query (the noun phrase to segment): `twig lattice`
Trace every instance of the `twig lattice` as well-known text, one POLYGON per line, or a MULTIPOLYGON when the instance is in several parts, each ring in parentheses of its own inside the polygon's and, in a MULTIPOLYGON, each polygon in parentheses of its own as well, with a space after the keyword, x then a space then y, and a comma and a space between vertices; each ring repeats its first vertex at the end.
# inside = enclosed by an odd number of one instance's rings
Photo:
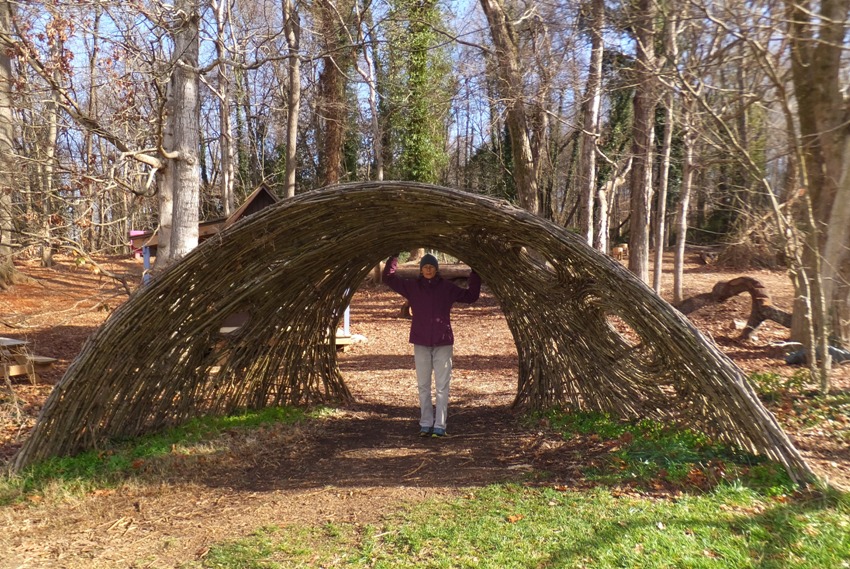
POLYGON ((500 302, 517 346, 520 365, 515 404, 536 408, 558 405, 607 412, 620 417, 684 421, 750 451, 759 452, 781 462, 798 482, 812 478, 812 472, 771 414, 764 408, 738 368, 685 318, 617 262, 591 248, 568 231, 506 203, 478 195, 417 183, 378 182, 342 185, 306 193, 278 203, 242 221, 208 241, 131 298, 89 340, 48 399, 34 430, 13 463, 16 470, 49 456, 77 452, 109 438, 129 437, 183 422, 191 417, 275 405, 348 400, 351 396, 337 367, 335 347, 329 341, 356 289, 374 265, 394 251, 426 246, 454 255, 475 268, 500 302), (220 325, 235 313, 247 315, 247 321, 233 336, 221 337, 220 325))

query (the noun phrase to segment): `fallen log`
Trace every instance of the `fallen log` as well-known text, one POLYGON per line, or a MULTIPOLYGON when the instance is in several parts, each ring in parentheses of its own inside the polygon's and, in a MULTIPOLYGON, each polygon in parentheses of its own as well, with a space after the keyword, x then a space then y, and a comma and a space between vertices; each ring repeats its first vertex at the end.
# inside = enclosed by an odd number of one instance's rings
MULTIPOLYGON (((468 279, 471 269, 468 265, 461 263, 446 263, 439 265, 439 275, 446 280, 456 281, 460 279, 468 279)), ((408 263, 397 266, 396 273, 399 277, 406 278, 417 278, 420 273, 420 269, 418 263, 408 263)))
POLYGON ((791 328, 791 314, 773 306, 765 287, 760 281, 754 278, 745 276, 726 281, 721 281, 715 284, 711 293, 703 293, 686 299, 676 307, 683 314, 687 315, 704 306, 711 304, 721 303, 736 295, 746 292, 750 294, 752 302, 750 315, 739 339, 745 340, 750 338, 756 329, 766 320, 771 320, 787 328, 791 328))

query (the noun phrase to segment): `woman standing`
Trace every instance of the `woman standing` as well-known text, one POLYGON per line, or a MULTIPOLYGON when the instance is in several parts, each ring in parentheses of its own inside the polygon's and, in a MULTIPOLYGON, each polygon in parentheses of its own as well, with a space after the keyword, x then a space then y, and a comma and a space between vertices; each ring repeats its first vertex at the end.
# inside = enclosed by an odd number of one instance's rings
POLYGON ((474 303, 480 296, 481 279, 474 269, 470 274, 467 288, 462 288, 440 276, 438 261, 432 254, 425 254, 420 261, 420 274, 418 278, 402 278, 397 275, 398 255, 393 255, 388 259, 383 275, 384 282, 408 301, 412 314, 412 320, 409 340, 414 346, 414 357, 420 401, 420 436, 442 437, 446 435, 447 412, 451 377, 454 338, 450 321, 450 312, 454 302, 474 303), (432 375, 436 393, 436 407, 432 399, 432 375))

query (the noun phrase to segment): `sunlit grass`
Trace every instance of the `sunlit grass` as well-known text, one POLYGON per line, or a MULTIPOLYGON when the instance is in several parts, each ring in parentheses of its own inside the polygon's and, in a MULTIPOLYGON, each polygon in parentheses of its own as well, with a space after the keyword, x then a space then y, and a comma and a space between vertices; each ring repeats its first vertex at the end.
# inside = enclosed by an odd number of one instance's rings
POLYGON ((585 567, 590 568, 665 568, 669 567, 744 568, 803 568, 846 567, 850 558, 850 508, 844 497, 791 499, 766 496, 741 486, 726 486, 704 495, 686 495, 674 500, 619 493, 602 488, 578 492, 560 487, 530 487, 514 485, 497 485, 470 491, 464 498, 445 501, 430 501, 389 516, 382 525, 290 526, 264 529, 246 538, 216 545, 201 565, 210 568, 274 567, 477 568, 585 567))
POLYGON ((228 443, 220 437, 227 432, 249 433, 272 426, 283 426, 302 421, 306 416, 304 410, 288 407, 275 407, 223 417, 208 417, 193 419, 182 425, 163 432, 113 444, 103 449, 88 451, 72 457, 54 457, 41 462, 16 475, 6 475, 0 481, 0 506, 49 490, 53 495, 75 495, 101 488, 108 488, 140 473, 165 469, 178 457, 207 455, 225 451, 228 443))
POLYGON ((850 499, 833 491, 806 494, 793 486, 781 466, 724 446, 699 433, 647 421, 621 422, 601 414, 552 412, 535 418, 579 445, 591 443, 596 461, 586 467, 587 480, 575 487, 552 483, 509 484, 470 489, 462 499, 428 501, 390 514, 383 523, 364 526, 349 524, 264 528, 253 535, 216 545, 201 565, 212 568, 262 567, 489 568, 534 568, 541 567, 592 568, 850 568, 850 499))
POLYGON ((593 443, 598 452, 589 462, 584 474, 591 480, 611 485, 623 484, 646 489, 704 491, 722 484, 738 483, 767 492, 787 493, 793 491, 793 485, 785 470, 780 464, 746 453, 714 440, 702 433, 653 421, 619 421, 600 413, 583 413, 552 411, 544 419, 567 439, 580 439, 593 443))

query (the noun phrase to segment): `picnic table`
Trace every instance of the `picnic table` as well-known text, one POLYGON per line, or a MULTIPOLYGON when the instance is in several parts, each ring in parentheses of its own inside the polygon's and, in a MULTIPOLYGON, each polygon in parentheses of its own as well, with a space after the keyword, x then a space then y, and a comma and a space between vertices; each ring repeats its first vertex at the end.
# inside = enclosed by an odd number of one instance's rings
POLYGON ((11 377, 26 375, 34 386, 39 381, 37 372, 46 369, 56 362, 57 358, 36 355, 32 354, 28 348, 29 342, 17 339, 0 337, 0 361, 5 381, 9 383, 11 377))

